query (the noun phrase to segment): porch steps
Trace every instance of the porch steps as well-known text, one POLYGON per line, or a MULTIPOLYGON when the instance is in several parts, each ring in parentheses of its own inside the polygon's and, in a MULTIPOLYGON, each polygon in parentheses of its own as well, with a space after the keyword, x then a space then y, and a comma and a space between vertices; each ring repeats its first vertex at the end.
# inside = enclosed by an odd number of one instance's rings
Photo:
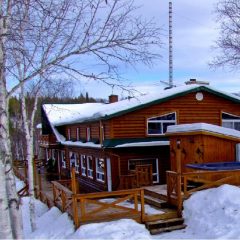
POLYGON ((166 219, 154 221, 150 221, 145 223, 146 227, 152 235, 159 234, 164 232, 168 232, 170 231, 183 229, 187 226, 184 223, 184 219, 182 218, 169 218, 171 219, 166 219))
POLYGON ((167 201, 167 195, 163 193, 162 193, 152 190, 145 188, 144 187, 144 192, 145 196, 151 196, 153 198, 159 199, 163 201, 167 201))
POLYGON ((168 206, 167 202, 158 198, 153 197, 148 195, 145 195, 144 198, 145 203, 146 203, 155 207, 160 208, 164 208, 168 207, 168 206))

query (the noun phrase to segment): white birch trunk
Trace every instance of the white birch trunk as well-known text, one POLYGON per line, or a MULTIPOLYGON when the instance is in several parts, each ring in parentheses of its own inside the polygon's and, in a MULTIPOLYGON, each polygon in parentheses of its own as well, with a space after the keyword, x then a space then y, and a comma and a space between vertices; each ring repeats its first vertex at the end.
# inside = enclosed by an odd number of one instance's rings
MULTIPOLYGON (((22 100, 21 102, 23 121, 24 129, 26 141, 26 158, 28 165, 28 173, 29 193, 30 200, 29 202, 30 220, 32 232, 36 230, 36 219, 35 215, 34 194, 34 170, 33 141, 33 124, 31 120, 30 123, 27 117, 27 110, 25 98, 24 93, 24 86, 22 86, 21 89, 22 100)), ((32 111, 35 112, 31 114, 33 114, 36 112, 32 111)))
MULTIPOLYGON (((3 16, 0 21, 0 86, 0 232, 1 238, 21 238, 22 236, 21 226, 19 226, 19 222, 20 218, 19 213, 19 201, 16 193, 16 189, 12 167, 11 154, 9 140, 9 132, 8 125, 9 127, 8 110, 7 92, 6 85, 6 75, 5 58, 6 60, 5 42, 7 39, 6 34, 8 30, 8 26, 9 20, 8 18, 11 11, 11 1, 9 1, 7 11, 6 17, 4 20, 3 16)), ((1 2, 1 9, 3 9, 3 2, 1 2)), ((1 14, 2 17, 2 11, 1 14)))

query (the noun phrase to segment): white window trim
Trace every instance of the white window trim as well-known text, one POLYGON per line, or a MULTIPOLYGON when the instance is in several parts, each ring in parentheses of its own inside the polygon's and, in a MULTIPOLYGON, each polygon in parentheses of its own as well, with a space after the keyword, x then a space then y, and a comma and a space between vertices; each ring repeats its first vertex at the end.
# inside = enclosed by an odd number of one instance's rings
POLYGON ((161 115, 151 117, 147 118, 147 135, 149 136, 164 135, 166 134, 164 133, 163 132, 163 125, 162 123, 174 123, 176 126, 177 122, 177 116, 176 112, 172 112, 168 113, 161 115), (149 133, 149 130, 148 123, 161 123, 161 131, 163 133, 149 133), (167 115, 171 115, 169 114, 175 114, 175 120, 149 120, 152 118, 162 117, 167 115))
POLYGON ((87 159, 87 176, 92 179, 93 179, 93 167, 91 170, 90 165, 90 159, 92 162, 92 168, 93 166, 93 160, 92 156, 88 156, 86 157, 87 159))
POLYGON ((128 170, 130 170, 130 161, 137 161, 141 160, 139 161, 150 160, 155 160, 156 162, 156 172, 153 172, 153 168, 152 170, 152 174, 153 178, 155 176, 157 176, 157 180, 152 182, 155 183, 159 183, 159 169, 158 162, 158 158, 145 158, 141 159, 129 159, 128 162, 128 170))
POLYGON ((83 160, 87 158, 86 157, 85 155, 81 155, 80 159, 81 163, 81 174, 82 176, 86 176, 86 168, 87 166, 84 167, 83 164, 83 160))
POLYGON ((65 151, 62 150, 61 153, 61 158, 62 168, 66 168, 66 162, 65 155, 65 151))
POLYGON ((98 161, 101 159, 104 161, 104 167, 106 164, 105 159, 104 158, 97 158, 95 159, 96 167, 96 180, 103 183, 105 182, 105 167, 103 171, 104 172, 100 171, 99 172, 98 165, 98 161), (104 177, 103 178, 103 179, 98 177, 98 174, 104 177))

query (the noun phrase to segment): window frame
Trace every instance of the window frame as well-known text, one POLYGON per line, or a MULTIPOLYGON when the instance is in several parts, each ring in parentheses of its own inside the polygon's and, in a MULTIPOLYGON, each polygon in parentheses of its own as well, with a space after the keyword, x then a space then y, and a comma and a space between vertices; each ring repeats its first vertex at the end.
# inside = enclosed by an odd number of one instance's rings
POLYGON ((175 126, 177 123, 177 113, 175 110, 174 112, 170 112, 163 114, 151 117, 149 117, 147 118, 146 123, 147 127, 146 128, 146 132, 147 136, 158 136, 165 135, 165 132, 163 132, 163 123, 174 123, 175 126), (157 123, 161 124, 161 133, 149 133, 149 123, 157 123), (175 120, 149 120, 154 118, 163 117, 169 115, 170 115, 173 114, 175 115, 175 120))
POLYGON ((66 168, 66 157, 65 150, 61 150, 60 152, 61 158, 61 166, 62 168, 66 168))
POLYGON ((240 124, 240 116, 233 114, 225 112, 221 112, 221 126, 226 128, 233 129, 239 131, 240 131, 240 130, 239 130, 234 127, 235 125, 235 123, 239 123, 240 124), (227 114, 226 115, 234 117, 239 118, 239 119, 223 119, 223 114, 227 114), (223 126, 223 123, 231 123, 233 124, 233 128, 231 127, 229 127, 223 126))
POLYGON ((105 183, 106 181, 106 175, 105 171, 106 167, 106 162, 105 158, 95 158, 96 172, 96 179, 98 182, 105 183), (104 166, 104 167, 103 171, 99 171, 98 165, 98 161, 100 160, 103 160, 104 166), (98 176, 102 176, 101 178, 98 176))
POLYGON ((93 172, 94 168, 93 163, 93 157, 88 155, 86 156, 87 168, 87 177, 93 179, 93 172), (90 168, 90 159, 92 162, 92 168, 90 168))
POLYGON ((87 174, 87 164, 86 155, 81 154, 80 157, 81 172, 81 176, 85 176, 86 178, 87 174), (85 164, 83 164, 84 160, 83 162, 84 158, 86 162, 86 166, 82 166, 85 164))

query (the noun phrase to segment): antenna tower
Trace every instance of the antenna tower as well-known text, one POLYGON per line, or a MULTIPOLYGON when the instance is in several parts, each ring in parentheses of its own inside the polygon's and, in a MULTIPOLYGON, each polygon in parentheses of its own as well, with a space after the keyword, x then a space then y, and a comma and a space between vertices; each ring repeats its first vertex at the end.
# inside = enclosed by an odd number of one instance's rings
POLYGON ((172 3, 170 0, 169 5, 169 87, 173 87, 173 48, 172 43, 173 45, 172 38, 172 3))

